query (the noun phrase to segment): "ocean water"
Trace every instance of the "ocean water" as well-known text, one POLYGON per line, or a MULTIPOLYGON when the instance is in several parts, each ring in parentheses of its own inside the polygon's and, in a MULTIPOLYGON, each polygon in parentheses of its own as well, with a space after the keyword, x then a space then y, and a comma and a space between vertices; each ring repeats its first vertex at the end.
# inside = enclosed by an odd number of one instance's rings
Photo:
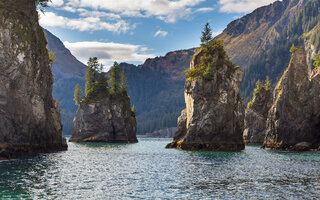
POLYGON ((246 150, 237 153, 227 152, 209 152, 185 151, 163 148, 172 140, 164 139, 140 139, 138 144, 81 144, 69 143, 69 151, 47 154, 42 154, 36 157, 6 161, 0 161, 0 199, 127 199, 320 199, 320 154, 315 152, 303 153, 295 153, 263 150, 256 146, 246 146, 246 150))

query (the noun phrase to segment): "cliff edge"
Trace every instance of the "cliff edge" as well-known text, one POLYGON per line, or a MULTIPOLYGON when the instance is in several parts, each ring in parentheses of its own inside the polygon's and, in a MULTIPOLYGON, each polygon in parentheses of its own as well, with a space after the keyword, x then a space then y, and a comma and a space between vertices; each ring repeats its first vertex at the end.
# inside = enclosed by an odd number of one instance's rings
POLYGON ((38 25, 38 15, 35 1, 24 0, 14 1, 7 1, 1 0, 0 3, 0 105, 0 159, 8 159, 23 156, 34 155, 38 153, 67 149, 67 145, 62 135, 62 127, 60 117, 60 108, 57 102, 53 99, 52 94, 53 76, 51 70, 52 59, 50 62, 48 49, 46 48, 47 44, 42 28, 38 25))

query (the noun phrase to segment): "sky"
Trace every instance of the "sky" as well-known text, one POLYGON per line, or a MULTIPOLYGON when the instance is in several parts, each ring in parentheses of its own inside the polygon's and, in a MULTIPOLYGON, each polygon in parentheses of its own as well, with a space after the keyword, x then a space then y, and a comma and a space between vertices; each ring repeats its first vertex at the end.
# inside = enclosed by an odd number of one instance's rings
POLYGON ((44 13, 40 12, 40 25, 44 27, 63 41, 65 45, 77 59, 84 63, 91 57, 98 57, 101 63, 108 67, 115 61, 136 64, 141 64, 148 58, 153 58, 157 56, 162 56, 171 51, 193 48, 200 46, 200 41, 201 33, 206 22, 209 22, 214 36, 222 32, 230 22, 241 17, 257 8, 274 2, 276 0, 53 0, 46 9, 44 13))

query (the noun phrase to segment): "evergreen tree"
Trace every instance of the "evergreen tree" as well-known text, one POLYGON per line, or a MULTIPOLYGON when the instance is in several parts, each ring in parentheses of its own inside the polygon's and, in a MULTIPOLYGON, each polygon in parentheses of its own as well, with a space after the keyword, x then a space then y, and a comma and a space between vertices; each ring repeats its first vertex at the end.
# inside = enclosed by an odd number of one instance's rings
POLYGON ((212 36, 212 31, 208 22, 207 22, 202 33, 201 40, 201 45, 203 45, 207 43, 213 39, 212 36))
POLYGON ((89 96, 88 95, 93 88, 94 86, 94 80, 95 82, 94 78, 95 80, 94 71, 89 67, 87 67, 85 78, 86 81, 85 86, 85 96, 89 96))
POLYGON ((127 94, 127 81, 125 73, 123 69, 121 71, 120 89, 120 90, 123 94, 127 94))
POLYGON ((272 84, 270 79, 269 76, 267 76, 265 81, 265 85, 264 86, 266 90, 270 90, 273 88, 271 86, 272 84))
MULTIPOLYGON (((96 73, 100 73, 100 72, 99 70, 101 65, 100 65, 97 57, 91 57, 93 58, 89 58, 87 65, 89 67, 96 73)), ((103 66, 102 67, 103 69, 103 66)))
POLYGON ((120 89, 121 75, 121 69, 118 63, 116 62, 113 63, 115 64, 111 67, 109 75, 109 79, 110 93, 115 94, 115 93, 119 93, 120 89))
POLYGON ((75 87, 74 92, 74 100, 76 105, 79 105, 81 101, 82 95, 82 93, 81 88, 79 84, 78 83, 75 87))

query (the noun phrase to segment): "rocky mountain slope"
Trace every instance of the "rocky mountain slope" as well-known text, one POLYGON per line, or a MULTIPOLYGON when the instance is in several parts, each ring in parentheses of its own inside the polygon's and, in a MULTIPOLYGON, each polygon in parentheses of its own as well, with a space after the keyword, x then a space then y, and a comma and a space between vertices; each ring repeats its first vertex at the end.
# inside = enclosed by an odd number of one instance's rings
POLYGON ((319 105, 320 99, 319 95, 320 91, 320 72, 319 68, 314 69, 310 77, 310 70, 307 63, 307 56, 304 48, 299 47, 295 50, 292 56, 289 66, 281 78, 274 91, 274 99, 273 104, 268 114, 266 135, 264 143, 264 148, 278 149, 301 150, 317 149, 320 145, 320 110, 319 105))
POLYGON ((51 62, 49 58, 49 53, 46 47, 47 43, 42 29, 38 23, 38 15, 36 8, 35 1, 20 0, 18 3, 15 1, 0 1, 0 107, 0 159, 5 158, 12 158, 27 155, 33 155, 37 153, 48 152, 67 149, 67 145, 62 135, 62 127, 60 117, 60 108, 58 102, 52 98, 52 90, 53 78, 51 70, 51 62))
POLYGON ((236 151, 244 149, 244 143, 242 138, 244 118, 244 106, 240 94, 240 88, 243 72, 239 67, 235 67, 229 60, 220 41, 214 40, 202 46, 200 50, 196 53, 191 63, 190 69, 187 73, 187 80, 185 86, 185 97, 186 109, 182 111, 181 115, 178 122, 178 128, 175 134, 173 142, 167 145, 167 148, 178 148, 186 150, 209 150, 236 151))
POLYGON ((77 107, 73 100, 73 94, 74 86, 78 83, 84 88, 85 76, 86 66, 75 58, 71 53, 58 38, 48 31, 44 30, 46 37, 48 41, 48 47, 50 51, 55 52, 55 60, 53 63, 52 69, 54 76, 53 95, 58 101, 60 105, 61 109, 61 115, 63 126, 63 133, 67 135, 71 135, 73 124, 73 119, 77 111, 77 107))

